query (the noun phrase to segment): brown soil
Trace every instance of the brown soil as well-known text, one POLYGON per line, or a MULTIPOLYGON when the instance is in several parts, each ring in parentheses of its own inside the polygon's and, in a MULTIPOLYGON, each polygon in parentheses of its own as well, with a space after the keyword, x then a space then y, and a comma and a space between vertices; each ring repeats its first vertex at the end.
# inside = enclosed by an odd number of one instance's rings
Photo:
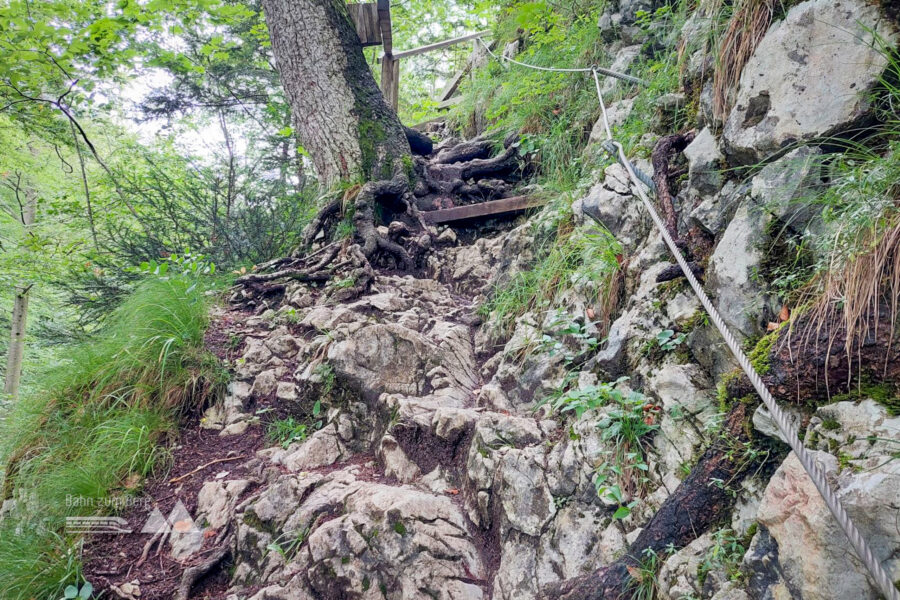
MULTIPOLYGON (((136 580, 140 582, 141 598, 145 600, 168 599, 173 597, 185 569, 204 560, 211 550, 214 536, 207 538, 201 551, 183 563, 174 560, 169 556, 167 547, 158 556, 155 546, 143 566, 135 567, 146 544, 152 536, 139 533, 154 508, 158 508, 164 516, 169 514, 179 500, 192 515, 196 511, 198 493, 203 484, 219 472, 228 471, 228 479, 253 478, 244 465, 264 445, 261 427, 251 427, 244 435, 221 438, 217 432, 201 429, 197 420, 185 424, 182 436, 172 453, 173 463, 169 471, 146 482, 141 498, 146 504, 139 503, 121 515, 128 521, 128 528, 135 532, 130 534, 87 536, 84 549, 84 576, 98 590, 108 590, 110 586, 136 580), (244 457, 244 459, 214 464, 174 484, 170 480, 183 476, 212 461, 228 457, 244 457)), ((224 569, 217 569, 198 585, 193 594, 193 598, 221 598, 228 583, 224 569)), ((245 495, 253 492, 255 486, 250 486, 245 495)))
MULTIPOLYGON (((184 570, 205 560, 211 550, 216 536, 208 537, 201 551, 182 563, 169 558, 167 547, 157 555, 157 547, 153 547, 147 560, 139 567, 135 566, 151 536, 140 532, 155 507, 164 515, 169 514, 179 500, 192 515, 196 513, 198 493, 204 482, 210 480, 218 473, 228 471, 227 479, 253 479, 245 464, 265 445, 263 428, 258 425, 250 427, 244 435, 220 438, 219 432, 200 428, 198 414, 190 416, 183 421, 180 435, 171 448, 171 464, 169 468, 145 481, 139 500, 119 516, 127 520, 131 534, 86 536, 84 548, 84 576, 98 591, 109 590, 110 586, 139 580, 142 600, 172 599, 178 587, 184 570), (174 483, 172 479, 178 479, 211 462, 223 458, 233 458, 237 460, 212 464, 174 483)), ((239 331, 247 315, 235 310, 216 314, 205 338, 206 347, 226 364, 240 354, 243 343, 234 334, 239 331)), ((192 598, 222 598, 228 585, 227 568, 215 569, 194 588, 192 598)), ((254 493, 255 486, 250 486, 244 496, 254 493)))

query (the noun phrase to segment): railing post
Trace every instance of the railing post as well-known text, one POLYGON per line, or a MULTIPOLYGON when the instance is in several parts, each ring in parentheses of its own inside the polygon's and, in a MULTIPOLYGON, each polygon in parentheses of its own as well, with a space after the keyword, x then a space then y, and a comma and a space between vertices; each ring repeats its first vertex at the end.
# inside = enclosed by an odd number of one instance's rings
POLYGON ((400 61, 389 54, 385 54, 382 58, 382 70, 381 87, 386 102, 396 112, 398 111, 399 101, 399 65, 400 61))
POLYGON ((399 60, 393 57, 392 38, 392 26, 390 12, 390 0, 377 0, 378 19, 384 50, 384 54, 382 58, 382 72, 381 89, 386 102, 396 112, 398 111, 399 91, 399 60))

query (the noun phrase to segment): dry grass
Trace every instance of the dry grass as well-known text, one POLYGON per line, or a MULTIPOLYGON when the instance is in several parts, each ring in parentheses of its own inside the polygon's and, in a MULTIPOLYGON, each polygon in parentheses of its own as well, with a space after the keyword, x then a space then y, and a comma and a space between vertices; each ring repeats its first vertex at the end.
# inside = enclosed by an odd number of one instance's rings
POLYGON ((775 6, 775 0, 738 0, 734 12, 720 41, 713 81, 713 106, 716 117, 722 119, 726 117, 732 106, 742 71, 768 29, 773 17, 775 6))
POLYGON ((884 351, 886 369, 897 328, 898 305, 900 307, 900 213, 893 213, 883 226, 869 230, 860 241, 861 251, 844 264, 835 264, 810 284, 810 289, 816 289, 818 298, 811 306, 805 331, 801 332, 806 343, 811 339, 822 339, 823 334, 827 335, 829 355, 835 344, 842 344, 851 365, 859 355, 866 340, 877 339, 885 333, 881 328, 888 327, 888 346, 884 351), (888 323, 883 322, 886 309, 888 323))
MULTIPOLYGON (((686 38, 680 38, 677 48, 678 63, 680 67, 680 73, 683 78, 689 56, 698 50, 702 50, 704 54, 708 54, 714 41, 713 33, 716 27, 710 27, 710 33, 701 40, 686 38)), ((718 19, 724 5, 724 0, 699 0, 691 10, 694 18, 713 21, 718 19)))

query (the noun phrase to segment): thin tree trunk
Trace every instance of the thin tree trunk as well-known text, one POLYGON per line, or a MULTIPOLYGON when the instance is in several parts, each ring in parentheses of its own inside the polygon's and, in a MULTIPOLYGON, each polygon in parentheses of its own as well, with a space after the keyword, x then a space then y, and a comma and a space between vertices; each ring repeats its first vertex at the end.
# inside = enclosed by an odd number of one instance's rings
POLYGON ((276 60, 300 142, 310 153, 321 183, 327 186, 354 179, 390 179, 397 160, 410 155, 410 148, 397 115, 386 103, 366 63, 359 40, 343 0, 262 0, 276 60))
POLYGON ((95 249, 99 251, 99 245, 96 231, 90 192, 85 163, 77 133, 73 121, 69 122, 73 137, 73 141, 79 161, 82 181, 86 202, 86 206, 90 230, 95 249))
MULTIPOLYGON (((17 286, 11 322, 11 330, 10 343, 8 351, 6 377, 4 384, 4 393, 16 400, 19 391, 25 347, 25 339, 30 290, 32 286, 30 285, 17 286)), ((32 189, 26 189, 26 201, 21 212, 21 218, 26 236, 29 235, 35 221, 37 205, 37 193, 32 189)))

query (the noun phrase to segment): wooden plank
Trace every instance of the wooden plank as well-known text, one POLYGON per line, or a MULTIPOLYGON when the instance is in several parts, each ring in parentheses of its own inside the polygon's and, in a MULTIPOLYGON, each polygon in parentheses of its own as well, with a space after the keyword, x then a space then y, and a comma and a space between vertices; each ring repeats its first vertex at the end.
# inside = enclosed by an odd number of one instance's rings
POLYGON ((462 101, 463 97, 461 96, 456 96, 448 99, 438 104, 437 110, 447 110, 458 104, 462 101))
POLYGON ((398 112, 399 98, 399 61, 388 55, 382 56, 382 69, 381 86, 383 95, 387 104, 392 107, 395 112, 398 112))
POLYGON ((363 46, 373 46, 382 44, 381 31, 378 22, 378 15, 377 4, 373 3, 364 3, 360 4, 347 4, 348 12, 356 28, 357 33, 363 46))
POLYGON ((399 52, 394 54, 394 58, 400 59, 445 48, 461 42, 468 41, 488 35, 491 31, 482 31, 469 34, 413 49, 399 52))
POLYGON ((430 211, 421 211, 421 214, 426 222, 433 224, 446 223, 501 215, 518 212, 531 208, 542 206, 547 203, 548 199, 525 196, 514 197, 445 209, 430 211))
POLYGON ((392 28, 390 12, 390 0, 377 0, 377 4, 378 22, 385 54, 389 56, 392 54, 392 28))
MULTIPOLYGON (((463 79, 470 72, 473 62, 478 55, 477 48, 468 57, 464 66, 447 84, 436 100, 440 103, 447 102, 456 92, 463 79)), ((496 45, 496 41, 492 40, 487 47, 492 50, 496 45)))
POLYGON ((467 61, 466 66, 450 79, 445 87, 436 100, 440 103, 449 100, 456 92, 462 81, 469 72, 470 68, 469 62, 467 61))

